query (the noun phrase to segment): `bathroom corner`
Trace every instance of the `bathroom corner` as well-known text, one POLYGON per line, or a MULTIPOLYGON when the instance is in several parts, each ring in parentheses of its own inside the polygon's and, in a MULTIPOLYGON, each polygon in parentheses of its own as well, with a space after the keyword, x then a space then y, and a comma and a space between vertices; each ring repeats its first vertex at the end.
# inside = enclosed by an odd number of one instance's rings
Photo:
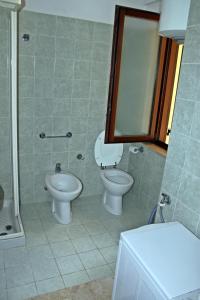
POLYGON ((162 181, 165 164, 166 156, 161 154, 157 152, 149 146, 142 143, 136 143, 131 145, 137 148, 142 147, 143 151, 141 152, 139 151, 135 153, 131 151, 129 153, 128 169, 128 173, 133 177, 135 181, 133 186, 129 193, 125 197, 124 201, 124 205, 131 208, 132 210, 136 209, 139 213, 138 218, 136 218, 136 226, 147 224, 150 214, 154 207, 156 206, 159 199, 162 181))

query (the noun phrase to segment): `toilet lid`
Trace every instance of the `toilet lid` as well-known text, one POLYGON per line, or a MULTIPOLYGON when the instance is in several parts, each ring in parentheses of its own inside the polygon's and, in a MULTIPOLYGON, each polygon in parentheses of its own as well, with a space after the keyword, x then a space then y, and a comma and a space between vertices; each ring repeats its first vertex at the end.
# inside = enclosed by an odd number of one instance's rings
POLYGON ((97 163, 98 166, 111 166, 119 163, 121 159, 123 152, 123 144, 104 144, 105 131, 102 131, 97 138, 95 145, 95 150, 94 148, 95 155, 95 159, 97 163))

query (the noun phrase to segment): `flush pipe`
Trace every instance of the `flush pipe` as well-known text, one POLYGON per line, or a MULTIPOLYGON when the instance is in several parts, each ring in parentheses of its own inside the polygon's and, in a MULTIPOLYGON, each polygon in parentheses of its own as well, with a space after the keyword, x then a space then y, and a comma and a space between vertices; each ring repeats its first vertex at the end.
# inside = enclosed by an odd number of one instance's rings
POLYGON ((171 203, 169 195, 168 195, 164 193, 162 193, 161 196, 162 196, 159 202, 158 203, 153 209, 150 215, 148 222, 148 224, 153 224, 155 220, 155 217, 158 209, 159 207, 159 213, 160 221, 161 223, 165 223, 165 220, 163 214, 163 209, 165 206, 170 204, 171 203))

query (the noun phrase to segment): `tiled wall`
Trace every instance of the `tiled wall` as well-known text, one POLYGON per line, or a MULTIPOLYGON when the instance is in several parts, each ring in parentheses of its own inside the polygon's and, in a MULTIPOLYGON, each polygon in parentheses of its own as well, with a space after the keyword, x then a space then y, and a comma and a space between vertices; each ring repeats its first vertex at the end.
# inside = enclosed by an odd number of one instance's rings
MULTIPOLYGON (((19 28, 20 32, 19 41, 19 123, 20 173, 21 195, 22 202, 43 201, 47 200, 49 194, 44 191, 44 178, 46 173, 55 169, 56 162, 61 162, 63 169, 68 170, 78 176, 84 184, 84 190, 81 195, 101 194, 102 188, 98 168, 94 159, 94 144, 97 136, 105 126, 105 118, 112 37, 112 27, 108 25, 68 18, 28 12, 21 12, 19 19, 19 28), (43 131, 48 135, 62 135, 69 131, 73 134, 72 139, 39 139, 39 133, 43 131), (24 33, 30 34, 30 39, 27 43, 21 39, 24 33), (76 160, 77 153, 84 155, 85 160, 76 160)), ((122 163, 122 168, 127 168, 127 158, 122 163)))
POLYGON ((167 221, 176 220, 182 223, 200 237, 200 100, 200 54, 199 50, 200 44, 200 38, 199 34, 200 28, 200 4, 199 0, 192 0, 186 36, 179 83, 176 103, 175 114, 173 123, 172 134, 169 147, 161 190, 169 194, 172 201, 172 205, 165 209, 165 216, 167 221))
POLYGON ((129 156, 129 160, 128 171, 133 177, 135 181, 133 187, 129 193, 125 197, 129 202, 132 201, 132 207, 138 209, 143 212, 140 218, 140 224, 146 224, 152 210, 157 203, 159 196, 162 181, 165 162, 165 157, 153 151, 148 147, 143 144, 134 144, 137 146, 143 146, 144 152, 142 153, 134 154, 130 152, 129 156))
POLYGON ((12 180, 11 157, 11 144, 10 139, 11 135, 10 126, 11 122, 10 107, 10 92, 9 94, 10 86, 10 72, 9 68, 10 64, 10 38, 9 19, 10 15, 9 10, 0 7, 0 184, 3 188, 5 193, 5 199, 10 199, 12 196, 12 180))

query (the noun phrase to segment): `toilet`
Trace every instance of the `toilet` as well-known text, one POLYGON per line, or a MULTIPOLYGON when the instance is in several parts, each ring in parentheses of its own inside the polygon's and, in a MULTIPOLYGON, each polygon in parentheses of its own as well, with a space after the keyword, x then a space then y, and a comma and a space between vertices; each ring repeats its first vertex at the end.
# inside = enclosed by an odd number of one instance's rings
POLYGON ((103 196, 103 204, 106 210, 115 215, 122 215, 122 199, 123 195, 129 191, 134 182, 133 177, 126 172, 116 168, 119 162, 120 162, 123 154, 123 144, 104 144, 105 131, 102 131, 97 138, 94 151, 95 155, 95 159, 97 164, 100 168, 100 176, 102 180, 105 189, 103 196))
POLYGON ((72 216, 71 207, 70 202, 79 196, 81 192, 82 188, 82 184, 80 180, 75 176, 69 173, 65 174, 61 173, 55 173, 57 174, 50 175, 46 175, 45 181, 47 189, 51 195, 52 197, 52 211, 53 215, 59 223, 64 224, 68 224, 71 222, 72 216))

